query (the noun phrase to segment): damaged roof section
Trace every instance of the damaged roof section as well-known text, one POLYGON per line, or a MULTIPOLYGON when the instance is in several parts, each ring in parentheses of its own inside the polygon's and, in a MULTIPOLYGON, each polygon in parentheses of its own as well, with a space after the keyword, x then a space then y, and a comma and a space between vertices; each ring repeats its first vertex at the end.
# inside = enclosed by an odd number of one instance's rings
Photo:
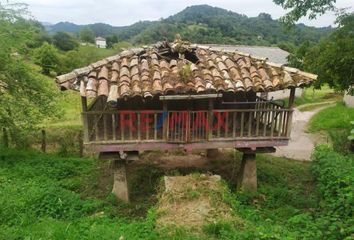
POLYGON ((186 94, 198 94, 218 92, 245 92, 249 91, 260 92, 268 92, 293 87, 301 87, 311 84, 318 76, 282 65, 270 62, 264 58, 237 51, 219 50, 199 45, 192 45, 182 41, 176 41, 172 43, 162 42, 146 48, 130 49, 92 64, 88 66, 57 77, 56 81, 62 90, 72 89, 79 90, 82 96, 89 97, 106 96, 109 101, 116 101, 120 98, 126 98, 138 96, 145 98, 157 95, 186 94))

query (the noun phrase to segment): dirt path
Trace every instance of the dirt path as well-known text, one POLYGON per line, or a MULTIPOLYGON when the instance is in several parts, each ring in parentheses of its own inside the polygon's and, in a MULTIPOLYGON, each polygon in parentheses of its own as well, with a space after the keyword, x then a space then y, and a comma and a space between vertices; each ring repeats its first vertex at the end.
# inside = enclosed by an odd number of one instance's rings
POLYGON ((325 107, 321 107, 310 111, 306 111, 302 112, 295 108, 293 118, 293 125, 291 135, 291 139, 288 146, 282 147, 278 147, 276 153, 272 154, 275 156, 284 157, 298 160, 309 161, 311 160, 311 155, 314 148, 317 144, 327 142, 322 135, 322 137, 317 135, 310 134, 306 132, 309 120, 317 113, 323 109, 332 105, 330 104, 325 107))

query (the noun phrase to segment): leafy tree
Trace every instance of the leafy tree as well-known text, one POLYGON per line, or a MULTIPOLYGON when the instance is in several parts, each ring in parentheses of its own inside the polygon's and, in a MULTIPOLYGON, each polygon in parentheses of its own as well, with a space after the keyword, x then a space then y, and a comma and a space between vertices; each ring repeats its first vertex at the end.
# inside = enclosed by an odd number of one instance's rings
MULTIPOLYGON (((305 68, 304 63, 304 58, 306 54, 310 51, 311 51, 311 47, 313 47, 313 43, 312 45, 309 41, 306 41, 297 48, 295 47, 289 49, 290 54, 287 59, 290 66, 301 69, 303 69, 305 68)), ((314 70, 310 70, 308 71, 312 71, 314 70)))
POLYGON ((113 45, 117 43, 118 43, 118 39, 117 35, 109 35, 111 36, 107 36, 106 39, 107 47, 109 48, 113 48, 113 45))
POLYGON ((35 53, 35 57, 37 61, 37 64, 42 67, 42 73, 46 75, 50 75, 50 71, 55 69, 57 65, 59 60, 58 57, 58 53, 55 47, 54 46, 47 43, 44 43, 40 48, 36 49, 35 53))
POLYGON ((327 83, 332 87, 338 90, 345 90, 350 89, 353 94, 354 76, 354 13, 342 15, 338 19, 338 23, 339 25, 336 31, 332 33, 329 37, 324 39, 307 53, 304 58, 304 65, 307 70, 317 73, 319 77, 317 84, 327 83))
POLYGON ((79 35, 82 42, 93 43, 95 42, 95 35, 93 31, 89 27, 85 27, 81 29, 79 35))
POLYGON ((334 4, 337 0, 273 0, 274 3, 281 6, 286 10, 291 9, 282 19, 285 22, 289 24, 293 24, 298 21, 301 17, 305 17, 307 16, 311 19, 313 19, 320 15, 324 14, 326 11, 335 9, 334 4))
POLYGON ((26 10, 23 5, 0 4, 0 82, 5 86, 5 90, 2 90, 0 98, 0 126, 4 127, 8 129, 13 140, 18 144, 24 143, 20 140, 24 130, 33 129, 45 119, 54 116, 58 111, 55 100, 56 96, 53 84, 45 77, 34 70, 32 66, 28 65, 27 61, 21 53, 26 47, 26 42, 34 38, 38 33, 37 27, 23 17, 23 10, 26 10))
POLYGON ((53 42, 56 47, 61 50, 65 51, 69 51, 74 49, 78 47, 79 45, 80 44, 76 41, 78 40, 73 37, 75 36, 68 34, 70 33, 62 32, 57 32, 53 37, 53 42))
MULTIPOLYGON (((85 60, 83 56, 82 57, 79 50, 72 50, 70 51, 69 51, 64 54, 60 55, 59 62, 59 63, 56 70, 58 75, 64 74, 69 72, 77 68, 84 66, 84 63, 85 60)), ((87 64, 86 65, 90 63, 85 62, 87 64)))

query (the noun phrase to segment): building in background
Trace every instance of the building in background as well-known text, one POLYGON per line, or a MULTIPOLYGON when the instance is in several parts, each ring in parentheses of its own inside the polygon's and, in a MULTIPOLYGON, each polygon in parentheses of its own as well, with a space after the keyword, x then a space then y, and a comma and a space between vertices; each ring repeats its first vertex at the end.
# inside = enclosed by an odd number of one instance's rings
POLYGON ((96 37, 95 39, 95 43, 98 48, 105 48, 107 47, 106 40, 105 38, 101 37, 96 37))

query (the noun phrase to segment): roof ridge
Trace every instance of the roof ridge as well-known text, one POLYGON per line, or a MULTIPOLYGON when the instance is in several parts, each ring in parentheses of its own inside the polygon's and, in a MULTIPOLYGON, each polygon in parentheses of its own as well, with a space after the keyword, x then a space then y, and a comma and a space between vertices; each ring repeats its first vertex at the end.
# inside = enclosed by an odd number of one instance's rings
POLYGON ((205 45, 212 46, 229 47, 241 47, 258 48, 267 48, 278 49, 286 52, 286 51, 280 48, 281 47, 273 46, 269 46, 255 45, 251 45, 235 44, 236 45, 230 44, 197 44, 200 45, 205 45))

